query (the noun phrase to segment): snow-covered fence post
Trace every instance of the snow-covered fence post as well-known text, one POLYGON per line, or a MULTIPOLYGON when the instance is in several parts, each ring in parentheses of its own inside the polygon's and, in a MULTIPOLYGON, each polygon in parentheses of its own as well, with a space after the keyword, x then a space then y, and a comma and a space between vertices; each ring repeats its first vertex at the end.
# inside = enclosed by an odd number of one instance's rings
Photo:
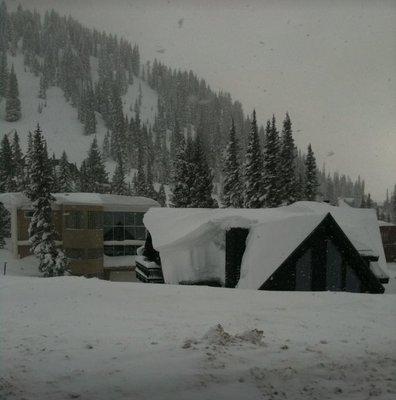
POLYGON ((7 263, 8 262, 4 262, 3 273, 3 275, 6 275, 7 263))

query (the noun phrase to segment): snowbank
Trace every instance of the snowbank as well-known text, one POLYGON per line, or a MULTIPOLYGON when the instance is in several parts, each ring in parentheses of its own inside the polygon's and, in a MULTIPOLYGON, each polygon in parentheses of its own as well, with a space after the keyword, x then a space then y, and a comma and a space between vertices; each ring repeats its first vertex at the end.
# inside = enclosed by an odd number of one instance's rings
POLYGON ((105 400, 138 399, 162 400, 179 399, 199 400, 206 399, 248 400, 267 399, 344 399, 359 400, 373 396, 378 399, 394 399, 395 393, 396 339, 395 296, 340 293, 262 292, 248 290, 109 282, 75 277, 42 279, 22 277, 0 276, 1 323, 0 328, 0 398, 19 399, 62 400, 71 398, 105 400))

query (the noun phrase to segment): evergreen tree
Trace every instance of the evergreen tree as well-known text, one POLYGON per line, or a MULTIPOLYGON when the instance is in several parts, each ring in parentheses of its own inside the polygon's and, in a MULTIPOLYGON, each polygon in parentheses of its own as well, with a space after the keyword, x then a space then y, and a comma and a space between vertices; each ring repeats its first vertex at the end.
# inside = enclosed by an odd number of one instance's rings
POLYGON ((7 214, 7 211, 4 206, 3 203, 0 203, 0 249, 3 249, 5 245, 5 238, 7 233, 6 232, 6 228, 9 218, 7 214))
POLYGON ((83 121, 84 125, 84 134, 87 135, 94 134, 96 131, 96 127, 95 104, 95 100, 94 93, 90 84, 85 93, 83 108, 84 106, 84 117, 83 121))
POLYGON ((155 199, 157 197, 157 193, 154 188, 153 178, 152 169, 152 160, 148 159, 147 161, 147 165, 146 172, 147 170, 146 177, 146 195, 147 197, 155 199))
POLYGON ((368 192, 366 203, 366 208, 373 208, 373 202, 371 198, 371 194, 369 193, 368 192))
POLYGON ((311 144, 309 144, 305 163, 306 167, 305 192, 305 196, 306 200, 315 201, 316 199, 318 184, 317 173, 316 160, 312 148, 311 144))
POLYGON ((111 132, 107 131, 104 138, 102 146, 102 151, 103 159, 105 160, 109 160, 111 156, 110 136, 110 133, 111 132))
POLYGON ((52 216, 51 203, 55 200, 51 193, 51 189, 53 185, 50 162, 48 156, 45 141, 40 128, 38 124, 33 137, 33 146, 30 168, 30 181, 26 193, 32 203, 33 209, 33 214, 29 228, 29 234, 32 251, 39 260, 39 269, 45 277, 49 277, 63 275, 67 267, 66 259, 61 251, 57 250, 55 241, 57 236, 52 220, 52 216))
POLYGON ((19 191, 23 191, 25 187, 25 163, 23 154, 20 146, 19 137, 16 131, 14 134, 13 141, 11 146, 12 150, 13 165, 14 169, 15 182, 16 186, 15 190, 19 191))
POLYGON ((148 194, 148 190, 146 182, 146 176, 144 171, 143 158, 143 152, 140 150, 138 154, 138 162, 137 173, 135 174, 134 181, 134 191, 135 195, 140 196, 147 196, 148 194))
POLYGON ((157 200, 162 207, 166 207, 166 197, 165 188, 163 184, 161 184, 161 185, 158 192, 157 196, 157 200))
POLYGON ((16 190, 15 173, 12 150, 9 140, 7 135, 4 135, 1 141, 0 150, 0 192, 12 192, 16 190))
POLYGON ((91 180, 88 174, 87 161, 88 160, 83 160, 79 171, 78 182, 78 191, 83 192, 90 192, 92 191, 92 187, 91 180))
POLYGON ((39 85, 39 89, 38 98, 45 100, 47 97, 46 93, 47 89, 47 83, 45 78, 44 75, 41 75, 39 85))
POLYGON ((281 140, 280 163, 280 184, 279 186, 282 194, 281 198, 283 203, 290 204, 296 201, 296 165, 295 161, 296 155, 294 140, 292 134, 292 127, 290 118, 287 112, 284 120, 281 140))
POLYGON ((268 120, 266 132, 266 139, 264 155, 264 163, 263 178, 265 195, 264 204, 267 207, 276 207, 280 205, 282 200, 282 192, 280 180, 281 173, 280 172, 280 145, 278 132, 276 128, 276 122, 275 117, 273 115, 271 124, 268 120))
POLYGON ((6 114, 5 119, 9 122, 13 122, 18 121, 21 117, 21 104, 19 98, 18 84, 16 75, 13 66, 12 66, 8 81, 8 85, 6 97, 6 114))
POLYGON ((262 173, 263 167, 263 161, 257 126, 256 116, 256 112, 253 110, 253 118, 251 124, 251 128, 249 133, 246 151, 246 159, 244 167, 244 180, 245 184, 244 199, 244 208, 259 208, 263 206, 264 192, 262 173))
POLYGON ((0 99, 6 96, 7 92, 9 73, 8 75, 7 58, 7 53, 4 51, 0 53, 0 99))
POLYGON ((61 158, 59 162, 59 167, 57 175, 58 181, 58 188, 59 192, 64 193, 68 193, 73 191, 73 179, 71 173, 70 165, 69 164, 67 155, 65 151, 63 151, 62 154, 61 158))
POLYGON ((213 186, 213 175, 206 160, 201 141, 200 136, 197 137, 193 144, 194 149, 193 152, 192 164, 190 180, 192 181, 192 185, 190 187, 190 191, 191 201, 188 207, 197 208, 214 208, 218 206, 217 201, 212 198, 213 186))
POLYGON ((96 193, 104 193, 108 192, 109 188, 108 176, 105 167, 97 142, 97 138, 95 136, 89 150, 87 159, 85 160, 84 169, 84 177, 85 183, 84 185, 85 189, 84 191, 96 193))
POLYGON ((125 180, 125 172, 122 159, 123 158, 119 157, 118 160, 116 168, 114 172, 111 184, 111 191, 113 194, 122 195, 127 195, 128 193, 128 187, 125 180))
POLYGON ((186 144, 182 136, 175 150, 175 159, 173 163, 172 183, 171 206, 183 208, 190 207, 191 201, 191 196, 190 192, 191 184, 191 177, 193 149, 193 144, 191 138, 188 139, 186 144))
POLYGON ((243 205, 243 188, 241 183, 240 170, 240 166, 238 158, 239 149, 238 146, 238 142, 236 136, 234 120, 232 118, 232 125, 231 125, 229 142, 225 152, 223 169, 224 178, 222 196, 222 202, 225 207, 241 208, 243 205))

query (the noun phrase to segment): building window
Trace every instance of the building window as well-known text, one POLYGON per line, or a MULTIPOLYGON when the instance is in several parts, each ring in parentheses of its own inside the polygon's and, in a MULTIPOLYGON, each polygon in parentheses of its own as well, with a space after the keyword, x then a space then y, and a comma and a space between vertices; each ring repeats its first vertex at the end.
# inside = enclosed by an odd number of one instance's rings
POLYGON ((133 256, 137 254, 137 249, 141 246, 133 245, 105 245, 104 248, 104 254, 111 257, 116 256, 133 256))
POLYGON ((66 229, 90 229, 88 230, 102 229, 102 213, 95 211, 70 211, 66 213, 65 225, 66 229))
POLYGON ((146 230, 143 223, 144 212, 105 212, 103 218, 103 235, 104 241, 119 241, 121 242, 127 240, 139 240, 144 241, 146 236, 146 230))
POLYGON ((92 211, 88 211, 88 229, 102 229, 103 225, 103 214, 102 212, 92 211))
POLYGON ((24 214, 24 215, 26 219, 31 219, 33 217, 34 211, 32 210, 27 210, 29 211, 25 211, 24 214))
POLYGON ((65 226, 66 224, 66 229, 84 229, 86 226, 86 216, 84 212, 80 211, 71 211, 66 214, 65 226))

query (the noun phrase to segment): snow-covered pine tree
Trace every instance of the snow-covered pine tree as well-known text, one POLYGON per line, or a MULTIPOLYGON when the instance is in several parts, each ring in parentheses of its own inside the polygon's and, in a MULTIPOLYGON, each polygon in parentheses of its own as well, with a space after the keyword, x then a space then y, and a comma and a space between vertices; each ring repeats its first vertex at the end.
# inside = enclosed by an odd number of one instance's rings
POLYGON ((165 207, 166 205, 166 197, 165 188, 163 184, 162 183, 157 194, 157 200, 162 207, 165 207))
POLYGON ((191 173, 190 178, 191 183, 190 190, 190 194, 191 198, 189 207, 196 208, 214 208, 218 207, 217 201, 213 199, 212 195, 213 189, 213 175, 206 159, 205 153, 204 153, 200 136, 198 135, 193 143, 193 154, 190 173, 191 173))
POLYGON ((26 193, 32 203, 33 213, 29 228, 29 238, 32 252, 39 259, 39 269, 45 277, 49 277, 63 275, 67 267, 67 261, 62 252, 57 249, 55 241, 57 236, 52 220, 52 216, 51 203, 55 200, 51 193, 53 182, 50 163, 47 152, 46 144, 39 125, 37 125, 33 138, 32 156, 30 160, 30 181, 26 193))
POLYGON ((268 120, 266 130, 266 139, 264 153, 264 160, 263 177, 265 197, 264 198, 264 205, 271 208, 281 205, 282 197, 280 179, 281 174, 280 171, 280 146, 279 135, 276 126, 275 116, 273 115, 271 124, 268 120))
POLYGON ((21 103, 19 99, 19 95, 17 78, 14 70, 14 66, 12 66, 10 74, 9 74, 7 91, 6 96, 6 114, 5 119, 9 122, 13 122, 18 121, 21 117, 21 103))
POLYGON ((245 158, 246 158, 244 166, 244 208, 260 208, 263 206, 264 194, 263 178, 262 174, 263 170, 263 160, 260 142, 259 141, 255 109, 254 109, 248 138, 245 158))
POLYGON ((147 160, 146 177, 146 195, 147 197, 155 199, 157 197, 157 193, 154 188, 153 178, 152 169, 152 163, 153 165, 152 159, 148 158, 147 160))
POLYGON ((83 119, 84 127, 84 135, 90 135, 96 132, 95 99, 94 94, 92 87, 93 86, 89 84, 85 92, 83 108, 84 108, 84 121, 83 119))
POLYGON ((305 163, 306 167, 305 191, 305 199, 310 201, 314 201, 316 200, 318 184, 316 160, 313 152, 311 144, 309 144, 305 163))
POLYGON ((281 139, 280 164, 280 173, 279 188, 281 191, 281 199, 283 204, 290 204, 296 201, 296 162, 295 164, 296 152, 292 131, 292 126, 289 114, 287 112, 284 120, 281 139))
POLYGON ((146 175, 144 169, 143 156, 143 152, 141 148, 138 153, 138 160, 137 171, 134 177, 134 191, 135 195, 140 196, 147 196, 148 189, 147 186, 146 179, 146 175))
POLYGON ((371 194, 369 193, 368 193, 366 201, 366 208, 370 209, 373 208, 373 202, 371 198, 371 194))
POLYGON ((78 187, 78 191, 83 192, 90 192, 92 188, 91 182, 89 177, 88 174, 87 161, 86 159, 82 161, 79 172, 77 187, 78 187))
POLYGON ((119 157, 117 163, 112 179, 111 186, 111 193, 119 195, 127 195, 128 193, 128 186, 125 180, 125 175, 124 165, 121 157, 119 157))
POLYGON ((13 159, 12 149, 7 135, 4 135, 1 141, 0 148, 0 192, 12 192, 16 190, 15 172, 15 168, 14 164, 13 159))
POLYGON ((64 193, 68 193, 73 192, 74 187, 73 182, 73 180, 69 163, 67 155, 65 151, 63 151, 59 162, 59 166, 57 175, 58 181, 58 188, 59 192, 64 193))
POLYGON ((3 50, 0 54, 0 98, 5 97, 7 92, 8 82, 8 76, 9 78, 7 63, 7 53, 3 50))
POLYGON ((396 222, 396 186, 395 184, 393 194, 391 200, 391 213, 388 214, 392 214, 391 217, 388 218, 388 220, 392 220, 395 224, 396 222))
POLYGON ((110 132, 108 131, 107 131, 103 140, 102 149, 102 155, 104 160, 109 160, 111 156, 110 136, 110 132))
POLYGON ((173 163, 172 180, 172 192, 170 200, 171 207, 177 207, 182 208, 191 207, 191 195, 190 191, 191 187, 191 176, 193 152, 194 148, 191 138, 188 138, 187 143, 185 142, 184 137, 180 137, 179 143, 175 150, 176 155, 173 163))
POLYGON ((7 231, 6 227, 9 221, 9 216, 3 204, 4 203, 0 203, 0 249, 4 248, 5 244, 5 238, 7 234, 6 229, 7 231))
POLYGON ((21 149, 20 144, 18 133, 15 131, 13 139, 11 146, 12 150, 12 156, 13 160, 14 172, 16 186, 15 190, 19 191, 23 191, 25 188, 26 179, 25 176, 25 162, 23 153, 21 149))
POLYGON ((107 193, 109 189, 108 175, 105 168, 104 162, 102 158, 100 150, 99 151, 96 135, 93 140, 90 148, 88 152, 88 156, 85 161, 84 169, 85 169, 84 173, 86 181, 84 185, 87 192, 102 193, 107 193))
POLYGON ((47 97, 46 91, 47 91, 48 86, 45 78, 44 75, 41 75, 39 85, 39 89, 38 98, 45 100, 47 97))
POLYGON ((241 208, 243 205, 243 187, 241 181, 241 175, 239 159, 239 148, 235 130, 234 118, 232 121, 229 137, 229 142, 225 151, 223 166, 223 171, 224 177, 222 191, 222 202, 225 207, 241 208))

